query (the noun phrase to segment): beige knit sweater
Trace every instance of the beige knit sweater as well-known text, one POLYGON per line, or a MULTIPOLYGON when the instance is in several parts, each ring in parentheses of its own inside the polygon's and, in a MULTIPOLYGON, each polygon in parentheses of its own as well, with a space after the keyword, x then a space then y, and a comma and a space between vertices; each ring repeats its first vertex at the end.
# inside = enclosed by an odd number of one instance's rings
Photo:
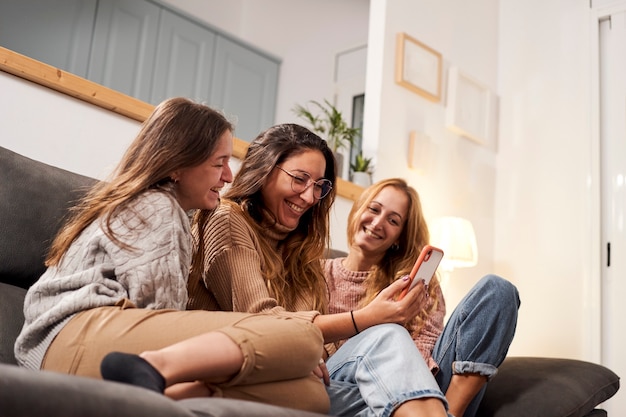
MULTIPOLYGON (((296 317, 311 321, 320 313, 311 309, 312 304, 311 300, 299 299, 293 305, 280 306, 267 286, 262 274, 263 264, 259 239, 266 239, 274 247, 285 238, 289 231, 280 229, 279 225, 266 229, 264 236, 258 236, 247 220, 240 206, 225 201, 214 211, 204 227, 204 264, 201 268, 193 267, 188 284, 189 301, 187 305, 187 309, 199 309, 256 313, 268 311, 281 316, 296 317)), ((195 246, 197 247, 200 231, 197 224, 193 224, 192 231, 195 246)))

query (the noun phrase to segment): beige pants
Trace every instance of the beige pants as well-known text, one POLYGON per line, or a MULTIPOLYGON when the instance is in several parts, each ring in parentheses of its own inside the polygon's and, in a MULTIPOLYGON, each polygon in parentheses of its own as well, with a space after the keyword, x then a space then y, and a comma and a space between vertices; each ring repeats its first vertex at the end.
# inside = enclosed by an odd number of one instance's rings
MULTIPOLYGON (((200 334, 216 331, 226 334, 241 348, 245 361, 239 373, 229 382, 215 387, 218 396, 250 400, 288 407, 324 413, 328 412, 329 400, 323 383, 310 373, 322 356, 322 335, 318 328, 310 322, 293 318, 286 318, 268 314, 256 314, 194 310, 186 311, 137 309, 132 303, 125 301, 116 306, 97 308, 79 313, 67 323, 51 344, 44 359, 42 369, 77 375, 100 378, 100 364, 104 356, 113 350, 137 354, 149 350, 156 350, 200 334)), ((207 354, 211 354, 211 347, 207 345, 207 354)))

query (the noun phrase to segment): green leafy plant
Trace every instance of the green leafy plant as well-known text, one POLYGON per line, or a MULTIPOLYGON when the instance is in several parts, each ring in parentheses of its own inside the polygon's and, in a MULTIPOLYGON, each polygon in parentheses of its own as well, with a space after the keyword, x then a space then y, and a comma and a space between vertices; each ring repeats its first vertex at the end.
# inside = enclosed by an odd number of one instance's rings
POLYGON ((341 112, 327 100, 324 100, 324 104, 312 100, 308 102, 317 108, 318 112, 314 113, 306 107, 301 105, 296 105, 293 110, 296 115, 306 121, 311 125, 311 130, 319 134, 327 140, 329 146, 333 152, 337 152, 341 148, 349 149, 360 132, 359 128, 351 128, 344 119, 341 112))
POLYGON ((367 158, 362 155, 362 152, 361 152, 355 156, 354 162, 350 164, 350 169, 351 167, 352 172, 365 172, 372 175, 374 168, 372 164, 372 158, 367 158))

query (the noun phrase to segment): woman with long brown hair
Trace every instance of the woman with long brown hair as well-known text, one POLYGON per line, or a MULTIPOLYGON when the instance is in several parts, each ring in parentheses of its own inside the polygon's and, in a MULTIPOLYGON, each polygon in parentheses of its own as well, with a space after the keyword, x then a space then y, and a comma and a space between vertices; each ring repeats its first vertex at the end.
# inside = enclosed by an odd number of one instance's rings
POLYGON ((330 414, 340 416, 365 416, 369 415, 402 417, 412 415, 446 416, 445 398, 406 330, 398 325, 417 315, 423 293, 413 289, 402 301, 396 301, 396 296, 409 285, 407 279, 400 279, 385 288, 365 307, 337 314, 327 314, 328 294, 321 263, 329 238, 329 215, 335 195, 333 185, 336 179, 334 157, 326 142, 309 130, 296 124, 276 125, 263 132, 252 142, 238 172, 218 209, 199 211, 192 230, 203 258, 202 264, 195 264, 190 276, 190 308, 253 312, 270 312, 286 319, 306 318, 321 330, 328 349, 325 356, 339 364, 329 375, 322 360, 321 369, 330 399, 330 414), (357 342, 335 352, 333 342, 347 338, 357 342))

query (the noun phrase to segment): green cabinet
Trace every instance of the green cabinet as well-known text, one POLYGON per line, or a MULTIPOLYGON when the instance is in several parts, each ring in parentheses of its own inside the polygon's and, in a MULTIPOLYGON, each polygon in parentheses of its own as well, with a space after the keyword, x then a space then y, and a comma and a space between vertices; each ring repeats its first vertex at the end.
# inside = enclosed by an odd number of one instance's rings
POLYGON ((154 68, 154 79, 150 102, 157 103, 168 97, 177 95, 207 102, 211 91, 211 75, 213 68, 216 41, 218 34, 200 25, 185 19, 179 15, 164 9, 161 14, 156 61, 154 68))
POLYGON ((99 0, 93 34, 92 48, 90 56, 87 78, 97 83, 150 103, 152 81, 157 44, 156 40, 159 29, 159 19, 161 8, 153 3, 145 1, 119 0, 99 0))
POLYGON ((6 48, 61 69, 83 77, 87 77, 87 72, 97 0, 0 0, 0 46, 6 48))
POLYGON ((220 31, 157 0, 0 0, 0 45, 144 101, 155 104, 168 97, 184 96, 222 110, 236 125, 236 135, 244 140, 250 141, 260 132, 274 123, 280 61, 220 31))
POLYGON ((215 59, 212 75, 210 103, 221 103, 227 111, 237 110, 236 114, 239 119, 236 129, 236 136, 246 141, 251 141, 263 130, 271 125, 275 115, 276 92, 278 80, 278 64, 270 58, 259 54, 250 53, 249 49, 233 40, 220 36, 217 40, 215 59))

